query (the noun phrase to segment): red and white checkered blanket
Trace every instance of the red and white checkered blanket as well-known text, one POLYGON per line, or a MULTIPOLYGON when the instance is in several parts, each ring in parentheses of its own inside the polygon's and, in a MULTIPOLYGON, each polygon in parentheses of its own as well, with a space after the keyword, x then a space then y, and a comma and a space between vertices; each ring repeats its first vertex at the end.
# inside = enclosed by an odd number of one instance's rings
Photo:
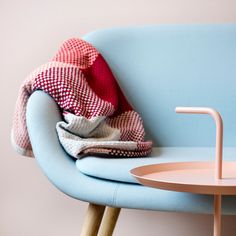
POLYGON ((26 124, 26 107, 27 101, 32 92, 39 89, 44 91, 52 97, 63 111, 64 121, 58 122, 57 126, 57 130, 60 141, 65 150, 71 155, 75 157, 80 157, 86 155, 99 155, 113 157, 138 157, 145 156, 151 152, 152 142, 150 141, 144 142, 144 128, 139 114, 135 112, 123 94, 110 69, 102 56, 94 47, 84 40, 78 39, 68 39, 61 47, 53 59, 47 64, 43 65, 32 72, 23 83, 20 89, 15 111, 12 133, 12 143, 16 150, 21 154, 27 156, 33 156, 33 153, 28 134, 26 124))

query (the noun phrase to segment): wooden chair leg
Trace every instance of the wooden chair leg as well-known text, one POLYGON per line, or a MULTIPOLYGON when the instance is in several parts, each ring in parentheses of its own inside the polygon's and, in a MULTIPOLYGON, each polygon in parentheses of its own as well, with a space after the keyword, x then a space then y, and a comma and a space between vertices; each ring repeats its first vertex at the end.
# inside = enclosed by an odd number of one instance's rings
POLYGON ((88 209, 86 215, 82 230, 80 236, 97 236, 98 231, 101 223, 105 208, 105 206, 98 205, 90 203, 89 204, 88 209))
POLYGON ((120 208, 106 207, 106 209, 102 222, 101 227, 99 233, 99 235, 104 236, 112 236, 117 220, 119 216, 120 210, 121 210, 120 208))

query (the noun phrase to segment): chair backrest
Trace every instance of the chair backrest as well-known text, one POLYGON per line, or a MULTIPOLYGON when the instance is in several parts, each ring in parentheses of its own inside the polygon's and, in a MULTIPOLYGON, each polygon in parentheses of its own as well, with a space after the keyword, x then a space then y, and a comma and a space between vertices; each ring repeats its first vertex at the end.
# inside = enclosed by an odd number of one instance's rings
POLYGON ((174 110, 176 106, 205 106, 214 108, 221 113, 224 123, 224 146, 236 146, 236 25, 165 25, 108 29, 98 31, 85 35, 84 39, 94 45, 101 53, 107 61, 124 92, 135 108, 143 118, 148 138, 152 138, 157 146, 213 146, 215 142, 215 126, 212 118, 206 115, 186 115, 176 114, 174 110))

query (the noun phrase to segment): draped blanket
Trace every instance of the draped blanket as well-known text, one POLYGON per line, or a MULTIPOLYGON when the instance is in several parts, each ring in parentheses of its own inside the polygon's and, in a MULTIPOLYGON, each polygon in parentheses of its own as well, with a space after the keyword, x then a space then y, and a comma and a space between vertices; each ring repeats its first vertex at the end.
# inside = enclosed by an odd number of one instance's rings
POLYGON ((100 155, 110 157, 140 157, 148 155, 151 151, 152 143, 151 141, 144 142, 144 129, 140 115, 135 111, 126 99, 114 77, 108 65, 100 53, 89 43, 81 39, 68 39, 61 47, 51 61, 39 67, 30 74, 23 83, 20 89, 18 98, 16 103, 11 140, 14 147, 20 155, 33 156, 33 153, 28 134, 26 124, 26 108, 27 100, 34 90, 43 90, 51 96, 62 110, 64 120, 57 123, 56 128, 58 135, 61 144, 68 154, 77 158, 88 155, 100 155))

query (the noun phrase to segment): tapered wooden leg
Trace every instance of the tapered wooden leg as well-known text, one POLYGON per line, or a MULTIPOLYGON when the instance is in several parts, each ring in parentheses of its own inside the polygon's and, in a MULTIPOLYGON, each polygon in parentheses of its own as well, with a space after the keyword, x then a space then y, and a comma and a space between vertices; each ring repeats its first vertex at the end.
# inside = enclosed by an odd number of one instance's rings
POLYGON ((105 206, 98 205, 90 203, 89 204, 88 209, 86 215, 83 227, 80 236, 97 236, 98 231, 101 223, 105 208, 105 206))
POLYGON ((106 207, 106 209, 102 222, 101 227, 99 233, 99 235, 104 236, 112 236, 117 220, 119 216, 120 210, 121 210, 120 208, 106 207))

